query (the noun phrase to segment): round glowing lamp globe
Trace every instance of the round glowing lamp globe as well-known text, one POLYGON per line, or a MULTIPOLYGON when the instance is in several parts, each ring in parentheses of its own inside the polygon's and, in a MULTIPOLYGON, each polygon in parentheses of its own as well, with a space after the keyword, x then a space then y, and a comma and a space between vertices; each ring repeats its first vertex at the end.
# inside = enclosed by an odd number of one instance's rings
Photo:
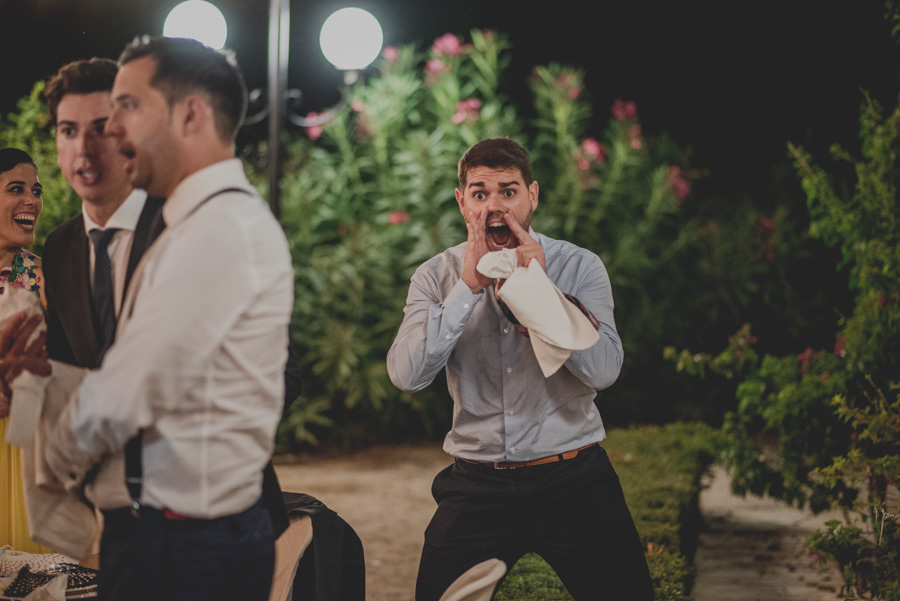
POLYGON ((377 19, 367 11, 359 8, 344 8, 333 13, 324 23, 320 33, 320 45, 323 53, 327 60, 340 70, 362 70, 375 60, 381 50, 383 42, 383 32, 377 19))
POLYGON ((172 38, 187 38, 194 39, 212 48, 219 49, 224 47, 227 36, 227 25, 224 17, 219 9, 212 4, 203 0, 190 0, 180 3, 169 13, 164 24, 163 35, 172 38))

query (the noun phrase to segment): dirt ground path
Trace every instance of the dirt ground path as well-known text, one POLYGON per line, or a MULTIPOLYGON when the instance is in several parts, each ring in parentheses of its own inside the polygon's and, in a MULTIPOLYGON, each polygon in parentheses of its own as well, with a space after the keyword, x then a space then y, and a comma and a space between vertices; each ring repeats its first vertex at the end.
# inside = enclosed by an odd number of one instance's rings
MULTIPOLYGON (((436 506, 430 494, 431 482, 438 471, 450 464, 451 460, 437 444, 426 445, 377 447, 349 456, 318 457, 287 463, 276 461, 276 469, 283 489, 311 494, 343 517, 362 539, 366 561, 367 601, 411 601, 424 531, 436 506)), ((695 560, 698 576, 693 593, 695 601, 837 601, 840 579, 835 570, 821 574, 803 544, 808 533, 834 514, 814 516, 769 499, 741 498, 729 494, 727 473, 715 466, 701 497, 701 509, 707 528, 701 535, 695 560)))
POLYGON ((452 460, 437 444, 428 445, 377 447, 358 454, 329 458, 317 457, 298 463, 287 464, 276 462, 276 469, 282 489, 310 494, 338 513, 356 532, 362 541, 365 553, 367 601, 409 601, 413 599, 418 562, 424 539, 424 531, 436 507, 430 493, 432 480, 439 471, 450 464, 452 460))
POLYGON ((822 572, 804 545, 808 535, 827 520, 841 518, 838 512, 828 512, 815 516, 810 511, 802 511, 769 498, 737 497, 730 494, 728 474, 721 467, 715 466, 707 479, 708 488, 701 492, 700 507, 706 526, 699 539, 695 560, 698 576, 693 591, 694 601, 837 601, 842 580, 833 563, 830 570, 822 572))

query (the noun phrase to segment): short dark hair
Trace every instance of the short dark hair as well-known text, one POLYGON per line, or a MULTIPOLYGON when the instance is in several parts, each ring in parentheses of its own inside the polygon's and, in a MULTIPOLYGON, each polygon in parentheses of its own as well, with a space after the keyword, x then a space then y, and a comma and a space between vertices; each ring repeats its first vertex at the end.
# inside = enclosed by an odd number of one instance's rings
POLYGON ((518 143, 506 137, 484 139, 470 147, 460 159, 458 167, 458 177, 461 188, 466 187, 468 171, 475 167, 483 167, 507 169, 515 168, 519 170, 526 186, 530 186, 533 180, 532 166, 528 151, 518 143))
POLYGON ((63 66, 49 79, 45 87, 44 94, 47 101, 52 122, 56 125, 58 105, 66 94, 88 94, 96 92, 109 92, 112 87, 118 68, 114 60, 106 58, 93 57, 95 58, 73 61, 63 66))
POLYGON ((0 150, 0 173, 4 173, 11 170, 20 164, 29 164, 37 168, 35 163, 31 156, 26 152, 17 148, 7 147, 0 150))
POLYGON ((144 35, 136 37, 123 51, 118 62, 120 67, 132 61, 145 57, 152 57, 156 62, 156 69, 150 85, 162 93, 171 107, 192 92, 199 91, 205 94, 213 110, 216 129, 221 141, 233 142, 244 117, 247 106, 247 92, 243 77, 233 53, 226 50, 218 51, 192 39, 144 35))

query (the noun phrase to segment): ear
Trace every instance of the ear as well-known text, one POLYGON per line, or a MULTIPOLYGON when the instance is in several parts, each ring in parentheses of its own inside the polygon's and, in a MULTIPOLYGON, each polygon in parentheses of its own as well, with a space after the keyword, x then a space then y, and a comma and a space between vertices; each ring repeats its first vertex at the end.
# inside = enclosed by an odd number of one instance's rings
POLYGON ((198 94, 189 94, 180 102, 176 108, 175 118, 183 134, 187 136, 196 134, 204 129, 212 118, 210 107, 206 101, 198 94))
POLYGON ((464 192, 460 189, 456 187, 455 194, 456 200, 460 208, 460 210, 465 218, 465 203, 464 192))
POLYGON ((532 212, 536 209, 538 205, 539 190, 539 186, 537 181, 533 181, 528 189, 531 204, 532 212))

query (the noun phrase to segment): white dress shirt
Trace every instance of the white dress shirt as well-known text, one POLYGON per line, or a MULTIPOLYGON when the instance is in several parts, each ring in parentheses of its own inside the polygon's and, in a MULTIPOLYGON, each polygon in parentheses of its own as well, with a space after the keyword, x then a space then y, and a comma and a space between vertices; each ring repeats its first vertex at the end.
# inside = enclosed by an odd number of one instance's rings
POLYGON ((55 441, 48 447, 48 466, 71 487, 77 487, 94 462, 120 449, 143 428, 143 504, 193 517, 210 519, 240 512, 252 505, 261 495, 262 471, 273 450, 275 430, 281 415, 289 324, 293 301, 293 271, 287 241, 277 221, 246 179, 240 160, 230 159, 206 168, 181 181, 162 207, 167 228, 145 256, 134 275, 120 316, 116 340, 105 356, 101 369, 90 373, 70 402, 68 420, 61 420, 55 441), (240 190, 216 193, 233 187, 240 190))
MULTIPOLYGON (((110 217, 104 226, 97 225, 90 217, 82 203, 82 212, 86 235, 90 238, 90 230, 97 229, 118 228, 107 247, 107 251, 111 260, 114 297, 114 306, 117 317, 123 300, 124 283, 135 230, 146 201, 147 195, 144 190, 134 190, 110 217)), ((91 283, 93 279, 95 260, 95 250, 91 242, 89 254, 89 264, 91 283)))

